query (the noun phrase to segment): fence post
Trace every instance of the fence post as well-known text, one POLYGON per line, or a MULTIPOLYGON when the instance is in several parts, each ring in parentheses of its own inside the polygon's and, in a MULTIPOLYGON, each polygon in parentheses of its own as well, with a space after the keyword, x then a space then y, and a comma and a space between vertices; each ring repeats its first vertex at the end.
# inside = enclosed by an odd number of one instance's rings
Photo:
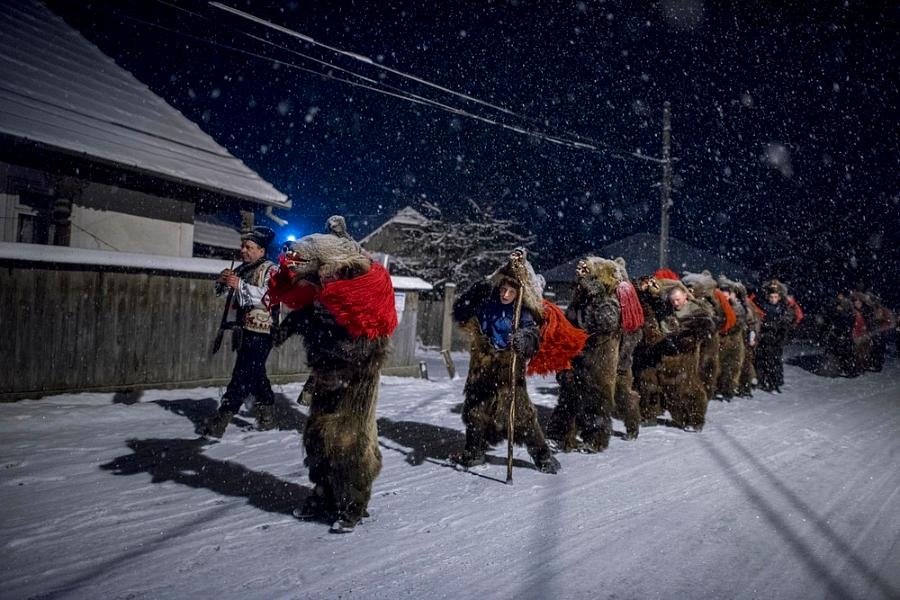
POLYGON ((449 379, 454 379, 456 375, 456 370, 450 352, 452 348, 452 336, 453 330, 452 309, 455 296, 456 283, 447 282, 444 286, 444 299, 442 321, 441 353, 448 371, 449 379))

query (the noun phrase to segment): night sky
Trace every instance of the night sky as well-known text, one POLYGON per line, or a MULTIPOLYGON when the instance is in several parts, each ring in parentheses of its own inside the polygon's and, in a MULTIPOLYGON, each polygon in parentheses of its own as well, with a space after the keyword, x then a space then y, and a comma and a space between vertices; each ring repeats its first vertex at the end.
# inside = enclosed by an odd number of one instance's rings
POLYGON ((638 155, 661 157, 663 102, 672 105, 672 154, 676 157, 671 235, 767 274, 785 278, 809 306, 850 286, 870 287, 896 306, 900 301, 900 188, 898 144, 898 38, 900 10, 892 3, 853 2, 799 3, 790 8, 764 2, 706 3, 693 0, 577 2, 507 1, 223 2, 333 47, 372 58, 377 63, 504 108, 506 113, 444 92, 219 10, 204 2, 143 0, 136 2, 50 2, 51 7, 98 46, 294 201, 283 235, 319 231, 328 215, 342 212, 359 238, 406 205, 434 204, 448 217, 476 216, 469 199, 501 216, 516 215, 537 237, 534 262, 540 270, 641 230, 658 232, 661 165, 638 155), (523 133, 348 84, 353 75, 313 62, 311 57, 398 89, 531 132, 523 133), (541 135, 585 142, 597 150, 552 143, 541 135))

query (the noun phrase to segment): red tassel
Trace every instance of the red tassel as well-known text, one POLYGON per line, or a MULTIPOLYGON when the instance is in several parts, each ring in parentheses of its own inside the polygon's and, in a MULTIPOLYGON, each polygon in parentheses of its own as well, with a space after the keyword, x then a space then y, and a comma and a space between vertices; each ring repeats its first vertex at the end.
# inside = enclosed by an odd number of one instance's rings
POLYGON ((680 281, 680 277, 673 271, 667 268, 661 268, 654 273, 654 277, 659 280, 660 279, 664 279, 680 281))
POLYGON ((371 338, 390 336, 396 328, 398 323, 396 314, 394 292, 389 274, 381 264, 373 263, 368 273, 355 278, 339 280, 326 284, 319 296, 319 301, 352 336, 357 337, 365 336, 371 338))
POLYGON ((279 270, 270 276, 267 305, 282 303, 292 310, 302 308, 318 300, 353 337, 389 337, 397 326, 394 292, 389 274, 379 263, 373 263, 367 274, 351 279, 337 280, 327 284, 321 289, 308 282, 293 283, 291 273, 282 257, 279 270))
POLYGON ((720 329, 720 333, 727 333, 736 323, 736 316, 731 306, 727 295, 722 291, 717 288, 714 292, 715 296, 722 308, 725 315, 725 322, 720 329))
POLYGON ((747 300, 751 307, 758 316, 759 318, 763 318, 765 314, 763 310, 755 303, 755 295, 751 294, 747 299, 747 300))
POLYGON ((580 353, 588 336, 586 332, 573 326, 567 319, 560 308, 547 300, 543 299, 544 316, 545 322, 541 329, 541 344, 538 352, 530 361, 527 368, 527 375, 545 375, 571 369, 571 360, 580 353))
POLYGON ((787 299, 788 306, 791 307, 794 313, 794 326, 798 325, 803 319, 805 315, 801 307, 796 301, 793 296, 788 296, 787 299))
POLYGON ((264 300, 265 305, 269 307, 281 303, 293 311, 308 305, 316 300, 320 289, 312 283, 304 281, 296 284, 293 280, 293 275, 286 263, 284 255, 279 257, 279 268, 270 277, 268 285, 268 291, 264 300))
POLYGON ((621 281, 616 288, 616 294, 621 307, 621 319, 623 330, 627 333, 635 331, 643 326, 644 322, 644 313, 635 289, 631 282, 627 281, 621 281))

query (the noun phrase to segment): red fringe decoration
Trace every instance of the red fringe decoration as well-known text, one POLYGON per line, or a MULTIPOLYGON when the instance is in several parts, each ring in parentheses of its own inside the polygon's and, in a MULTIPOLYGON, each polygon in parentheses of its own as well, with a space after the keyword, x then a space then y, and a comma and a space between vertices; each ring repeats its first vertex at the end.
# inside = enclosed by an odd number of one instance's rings
POLYGON ((626 333, 635 331, 643 326, 644 322, 644 313, 635 289, 631 282, 627 281, 621 281, 616 288, 616 294, 621 307, 621 321, 623 329, 626 333))
POLYGON ((372 263, 369 273, 355 278, 339 280, 326 284, 319 296, 319 300, 334 317, 339 324, 347 329, 350 334, 355 337, 365 336, 371 338, 390 336, 398 325, 394 292, 389 274, 380 263, 372 263))
POLYGON ((787 299, 788 306, 793 309, 794 315, 794 326, 798 325, 803 319, 805 315, 801 307, 796 301, 793 296, 788 296, 787 299))
POLYGON ((680 277, 673 271, 667 268, 663 268, 657 270, 654 274, 655 279, 664 279, 680 281, 680 277))
POLYGON ((304 281, 299 283, 294 283, 292 279, 293 275, 286 263, 284 255, 280 255, 279 260, 279 268, 269 277, 268 290, 263 302, 268 308, 277 304, 283 304, 293 311, 308 305, 316 300, 320 289, 312 283, 304 281))
POLYGON ((725 314, 725 322, 720 329, 720 333, 727 333, 736 323, 736 316, 733 309, 730 304, 728 296, 722 291, 716 288, 714 291, 715 296, 722 308, 725 314))
POLYGON ((352 279, 338 280, 327 284, 321 289, 308 282, 294 283, 291 279, 292 275, 281 256, 280 268, 270 278, 266 302, 268 307, 281 302, 294 311, 318 300, 353 337, 389 337, 398 326, 393 287, 389 274, 379 263, 373 263, 368 273, 352 279))
POLYGON ((588 336, 586 332, 574 326, 568 321, 560 308, 548 300, 543 299, 544 316, 545 322, 541 329, 541 344, 538 352, 530 361, 527 368, 527 375, 546 375, 557 372, 572 369, 571 360, 580 353, 588 336))
POLYGON ((863 316, 860 311, 854 310, 855 314, 855 318, 854 323, 851 334, 852 339, 857 339, 863 335, 867 332, 867 327, 863 316))
POLYGON ((753 310, 755 311, 759 318, 763 318, 765 314, 763 310, 755 303, 755 295, 751 294, 747 299, 748 302, 753 310))

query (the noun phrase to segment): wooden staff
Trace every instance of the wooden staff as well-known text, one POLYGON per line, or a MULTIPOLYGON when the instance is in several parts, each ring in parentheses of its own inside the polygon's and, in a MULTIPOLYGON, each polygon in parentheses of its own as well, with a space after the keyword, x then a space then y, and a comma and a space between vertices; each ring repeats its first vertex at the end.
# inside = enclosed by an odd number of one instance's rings
MULTIPOLYGON (((515 407, 516 395, 517 373, 517 353, 515 348, 511 348, 513 354, 511 361, 511 371, 510 375, 511 379, 511 396, 508 417, 507 437, 508 439, 507 470, 506 483, 511 484, 512 480, 513 451, 514 445, 515 407)), ((524 292, 524 286, 521 278, 517 277, 517 281, 519 288, 517 292, 513 321, 512 335, 514 336, 518 329, 521 313, 522 304, 524 292)))

